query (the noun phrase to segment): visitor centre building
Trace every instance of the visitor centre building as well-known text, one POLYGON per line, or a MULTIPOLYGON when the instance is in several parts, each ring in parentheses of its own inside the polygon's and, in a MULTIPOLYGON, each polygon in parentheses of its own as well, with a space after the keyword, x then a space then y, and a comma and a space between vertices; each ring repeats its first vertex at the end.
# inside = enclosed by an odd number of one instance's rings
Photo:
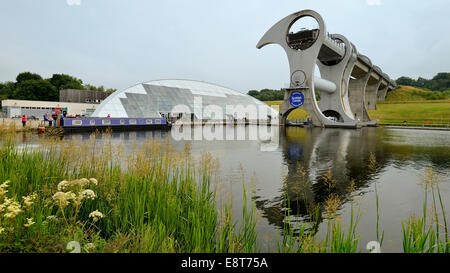
POLYGON ((123 90, 119 90, 113 93, 100 104, 92 115, 94 117, 128 118, 157 117, 168 118, 169 120, 200 121, 240 121, 244 120, 248 122, 268 122, 278 120, 278 112, 264 103, 250 96, 231 89, 216 85, 199 81, 174 79, 156 80, 139 84, 123 90))

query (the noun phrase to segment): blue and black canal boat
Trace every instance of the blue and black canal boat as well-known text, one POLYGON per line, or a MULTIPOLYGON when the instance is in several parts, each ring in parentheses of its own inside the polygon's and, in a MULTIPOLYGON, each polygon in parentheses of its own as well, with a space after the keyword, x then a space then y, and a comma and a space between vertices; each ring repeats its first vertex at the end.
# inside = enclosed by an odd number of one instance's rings
POLYGON ((109 129, 113 131, 124 131, 147 130, 169 130, 171 127, 173 125, 164 118, 64 118, 59 126, 65 130, 63 131, 68 133, 75 132, 90 132, 98 130, 103 131, 109 129))

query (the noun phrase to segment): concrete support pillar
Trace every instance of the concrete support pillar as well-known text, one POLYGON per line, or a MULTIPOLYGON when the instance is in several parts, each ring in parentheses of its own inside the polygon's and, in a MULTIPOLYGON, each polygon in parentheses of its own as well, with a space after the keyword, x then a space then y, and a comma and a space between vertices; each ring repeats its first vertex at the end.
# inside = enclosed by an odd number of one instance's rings
POLYGON ((370 77, 370 72, 363 77, 359 79, 351 79, 349 85, 349 91, 350 105, 356 119, 363 121, 370 121, 370 118, 367 112, 365 104, 365 97, 366 87, 370 77))
POLYGON ((386 95, 388 90, 388 86, 386 86, 386 87, 379 90, 378 89, 377 100, 380 101, 385 101, 386 95))
POLYGON ((337 87, 336 92, 330 93, 321 92, 320 110, 323 112, 330 110, 337 112, 341 117, 343 122, 348 123, 356 123, 355 118, 352 110, 345 107, 349 105, 348 88, 350 77, 350 73, 345 73, 348 72, 349 61, 353 64, 356 60, 356 54, 353 54, 353 47, 349 40, 342 35, 334 34, 330 37, 332 37, 341 41, 344 43, 347 50, 342 60, 338 64, 332 65, 326 65, 318 60, 317 62, 322 78, 333 82, 337 87))
POLYGON ((286 125, 286 120, 288 116, 291 112, 297 108, 292 106, 289 102, 290 95, 295 92, 302 91, 304 98, 304 104, 300 107, 308 113, 312 120, 313 125, 319 127, 324 127, 323 123, 320 117, 321 114, 314 97, 313 98, 314 94, 309 90, 308 90, 285 89, 284 100, 279 111, 280 115, 280 125, 282 126, 286 125))
POLYGON ((376 106, 378 91, 382 80, 380 79, 377 83, 373 84, 368 84, 366 87, 365 97, 365 101, 366 109, 369 110, 376 110, 376 106))

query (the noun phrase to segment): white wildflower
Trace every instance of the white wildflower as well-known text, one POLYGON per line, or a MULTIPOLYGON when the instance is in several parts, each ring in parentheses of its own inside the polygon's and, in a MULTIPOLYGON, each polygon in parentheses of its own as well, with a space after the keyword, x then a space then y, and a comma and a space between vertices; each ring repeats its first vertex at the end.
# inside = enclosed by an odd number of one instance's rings
POLYGON ((2 234, 3 233, 5 229, 1 227, 0 228, 0 234, 2 234))
POLYGON ((88 189, 81 192, 81 198, 84 199, 89 199, 94 200, 96 198, 96 194, 92 190, 88 189))
POLYGON ((89 180, 85 178, 80 178, 82 179, 78 180, 78 183, 82 188, 88 185, 90 182, 89 180))
POLYGON ((87 243, 85 246, 85 247, 88 251, 95 250, 96 248, 95 244, 93 243, 87 243))
POLYGON ((74 193, 70 191, 65 193, 66 197, 66 198, 68 201, 77 199, 77 195, 74 193))
POLYGON ((26 227, 29 227, 34 224, 36 223, 34 221, 33 223, 33 218, 27 218, 27 223, 23 225, 26 227))
POLYGON ((8 181, 10 180, 6 181, 0 185, 0 197, 4 196, 8 191, 5 189, 8 188, 10 181, 8 181))
POLYGON ((62 191, 66 190, 69 186, 69 182, 64 180, 65 181, 61 181, 58 185, 57 187, 58 191, 62 191))
POLYGON ((62 192, 56 192, 52 197, 56 204, 57 205, 62 208, 65 208, 68 204, 69 206, 69 200, 71 199, 68 200, 66 193, 62 192))
POLYGON ((94 223, 95 222, 104 217, 104 215, 100 212, 97 210, 94 211, 89 214, 90 219, 91 218, 93 218, 94 223))
POLYGON ((52 220, 54 220, 58 218, 54 215, 49 215, 51 216, 47 216, 47 219, 52 220))
POLYGON ((9 205, 13 202, 12 199, 11 199, 7 197, 5 197, 4 200, 4 205, 8 206, 9 205))
POLYGON ((58 220, 57 216, 53 215, 51 215, 46 218, 49 220, 54 221, 58 221, 58 220))
POLYGON ((83 188, 84 186, 88 185, 89 181, 88 179, 84 178, 80 179, 78 179, 67 182, 67 186, 72 188, 77 187, 83 188))
POLYGON ((12 200, 7 197, 5 197, 4 202, 3 204, 0 204, 0 213, 4 212, 5 208, 6 208, 11 204, 12 200))
POLYGON ((29 209, 32 206, 33 202, 37 197, 38 196, 35 193, 31 194, 32 195, 22 197, 24 200, 25 208, 29 209))
POLYGON ((98 183, 97 179, 93 178, 90 178, 89 180, 92 184, 97 185, 98 185, 98 183))
POLYGON ((22 213, 21 207, 19 203, 15 201, 10 201, 12 200, 8 199, 7 211, 8 212, 4 214, 5 219, 6 218, 15 218, 21 211, 22 213))

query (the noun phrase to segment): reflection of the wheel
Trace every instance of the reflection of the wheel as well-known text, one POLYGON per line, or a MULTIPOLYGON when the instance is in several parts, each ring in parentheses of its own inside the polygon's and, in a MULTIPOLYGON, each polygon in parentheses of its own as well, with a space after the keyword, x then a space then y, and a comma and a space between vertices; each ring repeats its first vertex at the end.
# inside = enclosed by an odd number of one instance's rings
POLYGON ((271 200, 263 200, 255 198, 256 205, 270 224, 283 228, 288 224, 295 231, 296 221, 310 222, 310 232, 316 232, 319 224, 323 221, 322 214, 324 210, 324 202, 332 196, 337 197, 342 205, 349 200, 348 198, 351 193, 367 187, 369 183, 380 169, 382 162, 377 162, 374 166, 371 157, 376 158, 375 151, 375 134, 371 133, 370 129, 358 130, 307 128, 286 127, 280 129, 280 146, 283 152, 284 162, 287 168, 287 174, 283 179, 283 184, 281 190, 282 194, 271 200))

